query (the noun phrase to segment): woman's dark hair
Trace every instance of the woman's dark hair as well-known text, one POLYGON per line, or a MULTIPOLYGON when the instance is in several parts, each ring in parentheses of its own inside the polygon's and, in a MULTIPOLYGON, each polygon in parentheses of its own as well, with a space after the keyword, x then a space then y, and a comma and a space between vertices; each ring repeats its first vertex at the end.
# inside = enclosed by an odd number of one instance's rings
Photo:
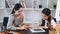
POLYGON ((22 9, 22 5, 19 3, 15 4, 15 5, 13 9, 11 14, 15 13, 14 9, 15 11, 16 9, 16 11, 20 9, 21 7, 22 9))
POLYGON ((42 13, 48 16, 51 14, 51 10, 48 8, 44 8, 42 11, 42 13))

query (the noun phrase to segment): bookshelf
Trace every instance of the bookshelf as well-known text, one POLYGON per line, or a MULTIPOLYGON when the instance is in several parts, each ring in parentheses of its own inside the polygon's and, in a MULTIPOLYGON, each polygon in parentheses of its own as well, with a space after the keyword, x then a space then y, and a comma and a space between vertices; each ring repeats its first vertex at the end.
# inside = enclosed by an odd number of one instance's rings
POLYGON ((52 16, 54 17, 54 14, 55 14, 55 9, 53 8, 53 6, 52 6, 53 4, 57 4, 57 0, 2 0, 0 1, 0 22, 3 22, 3 17, 6 17, 7 16, 8 17, 10 14, 11 13, 12 9, 16 3, 22 3, 22 5, 25 7, 23 9, 24 9, 23 14, 24 15, 24 22, 26 22, 26 23, 31 23, 35 21, 37 22, 41 19, 41 12, 44 8, 50 8, 52 16), (7 8, 6 6, 8 6, 7 8), (8 1, 6 2, 6 1, 8 1), (8 3, 6 4, 6 3, 8 3), (3 2, 3 3, 2 3, 3 2), (2 4, 3 4, 3 5, 2 4), (2 6, 1 5, 2 5, 2 6), (8 5, 9 5, 9 6, 8 5))

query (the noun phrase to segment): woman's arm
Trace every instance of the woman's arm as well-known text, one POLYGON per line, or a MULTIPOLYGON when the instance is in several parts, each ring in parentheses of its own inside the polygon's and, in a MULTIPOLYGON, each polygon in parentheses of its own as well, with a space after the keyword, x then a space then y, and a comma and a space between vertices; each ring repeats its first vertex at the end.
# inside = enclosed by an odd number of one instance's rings
POLYGON ((17 30, 21 30, 25 29, 25 25, 24 25, 21 27, 16 27, 13 25, 14 17, 15 16, 10 15, 9 18, 7 25, 7 29, 15 30, 19 29, 17 30))
POLYGON ((7 29, 17 30, 16 29, 18 28, 14 26, 13 27, 14 16, 12 15, 10 15, 9 18, 7 25, 7 29))

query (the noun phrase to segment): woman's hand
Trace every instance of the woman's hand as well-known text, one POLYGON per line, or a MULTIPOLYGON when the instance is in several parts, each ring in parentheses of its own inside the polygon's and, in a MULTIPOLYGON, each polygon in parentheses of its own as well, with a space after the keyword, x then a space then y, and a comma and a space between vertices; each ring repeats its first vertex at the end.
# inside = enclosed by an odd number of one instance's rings
POLYGON ((27 28, 30 28, 30 24, 20 24, 19 27, 25 26, 23 27, 27 28))
POLYGON ((25 26, 24 24, 25 28, 30 28, 30 24, 25 24, 25 26))
POLYGON ((23 24, 25 25, 20 26, 22 25, 19 25, 18 29, 22 30, 26 29, 25 30, 31 26, 28 24, 23 24))
POLYGON ((25 26, 26 25, 18 27, 17 28, 17 29, 22 30, 26 29, 25 26))

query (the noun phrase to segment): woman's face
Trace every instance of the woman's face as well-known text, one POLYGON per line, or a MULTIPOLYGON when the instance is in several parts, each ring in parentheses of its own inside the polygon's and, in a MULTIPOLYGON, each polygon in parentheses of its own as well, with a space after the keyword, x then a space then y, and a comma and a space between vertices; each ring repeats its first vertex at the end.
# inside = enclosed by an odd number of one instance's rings
POLYGON ((23 11, 23 8, 18 9, 20 10, 15 11, 15 15, 21 15, 23 11))
POLYGON ((47 20, 48 18, 48 16, 43 13, 42 14, 42 18, 43 20, 47 20))

